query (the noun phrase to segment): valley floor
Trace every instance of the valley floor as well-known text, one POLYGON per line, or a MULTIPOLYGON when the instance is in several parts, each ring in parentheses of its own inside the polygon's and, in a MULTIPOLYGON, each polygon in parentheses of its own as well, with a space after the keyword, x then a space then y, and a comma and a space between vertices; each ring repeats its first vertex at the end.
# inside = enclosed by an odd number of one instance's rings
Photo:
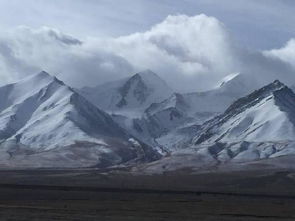
POLYGON ((191 175, 189 171, 183 171, 173 172, 162 175, 136 175, 127 171, 69 170, 29 170, 25 171, 0 171, 0 220, 24 220, 28 221, 37 220, 121 220, 144 220, 220 220, 248 220, 295 220, 295 181, 293 177, 293 171, 271 171, 261 170, 253 172, 232 172, 228 173, 222 172, 206 174, 197 174, 191 175))

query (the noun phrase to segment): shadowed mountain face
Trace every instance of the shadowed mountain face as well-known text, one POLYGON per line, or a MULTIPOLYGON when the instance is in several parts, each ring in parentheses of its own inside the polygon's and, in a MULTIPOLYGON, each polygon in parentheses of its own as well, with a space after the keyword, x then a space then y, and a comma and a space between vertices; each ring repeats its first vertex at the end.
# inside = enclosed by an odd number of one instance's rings
POLYGON ((42 72, 14 84, 8 85, 0 88, 1 99, 0 106, 0 137, 2 141, 2 147, 1 152, 7 153, 2 155, 2 164, 14 165, 43 166, 42 162, 46 165, 51 161, 51 166, 57 165, 62 166, 92 166, 98 164, 102 161, 108 161, 107 165, 117 164, 139 158, 148 159, 150 154, 152 158, 156 156, 150 148, 133 139, 128 133, 117 125, 109 115, 99 109, 62 82, 46 73, 42 72), (59 159, 63 162, 53 162, 59 159), (26 155, 31 152, 30 156, 26 155))

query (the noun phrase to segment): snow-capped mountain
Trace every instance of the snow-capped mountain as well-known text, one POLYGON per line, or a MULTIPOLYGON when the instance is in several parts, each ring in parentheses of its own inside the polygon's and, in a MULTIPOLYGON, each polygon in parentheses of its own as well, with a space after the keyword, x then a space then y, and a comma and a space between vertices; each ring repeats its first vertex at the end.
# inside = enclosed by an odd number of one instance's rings
POLYGON ((159 131, 154 131, 149 122, 147 122, 142 118, 145 111, 151 104, 160 102, 172 95, 173 91, 160 77, 150 70, 147 70, 136 74, 131 77, 97 86, 93 88, 84 88, 79 92, 98 107, 110 114, 115 122, 117 123, 129 133, 135 137, 159 150, 161 153, 161 149, 154 139, 154 135, 159 131))
POLYGON ((197 124, 201 124, 213 116, 223 112, 233 101, 243 96, 252 91, 252 86, 247 85, 247 82, 244 77, 236 73, 235 76, 231 76, 231 78, 226 81, 222 81, 222 84, 218 87, 212 90, 204 92, 187 93, 185 94, 174 93, 171 97, 159 103, 155 103, 150 106, 145 112, 145 116, 154 119, 155 121, 160 120, 159 124, 164 125, 168 127, 175 127, 176 125, 180 125, 185 122, 188 122, 197 124))
POLYGON ((255 142, 276 141, 286 141, 295 139, 295 95, 293 91, 279 81, 276 81, 256 91, 245 97, 239 99, 230 106, 224 113, 209 121, 202 126, 202 132, 199 136, 195 138, 195 142, 198 143, 230 142, 243 141, 255 142))
POLYGON ((198 126, 203 124, 207 120, 221 113, 235 100, 245 95, 251 91, 255 84, 250 84, 249 80, 244 75, 238 74, 234 74, 228 76, 222 80, 219 86, 212 90, 204 92, 187 93, 185 94, 175 93, 167 99, 161 102, 152 104, 149 108, 146 109, 141 120, 141 125, 148 130, 150 135, 154 138, 157 144, 169 150, 183 148, 191 138, 192 135, 196 133, 198 126))
POLYGON ((153 72, 149 70, 135 74, 131 77, 97 86, 93 88, 85 88, 81 90, 81 94, 82 94, 93 103, 103 110, 111 114, 118 114, 132 118, 135 118, 141 115, 144 110, 153 103, 159 102, 169 97, 174 91, 157 75, 153 72))
POLYGON ((123 128, 137 138, 153 146, 160 147, 167 150, 177 149, 187 142, 196 131, 197 126, 216 115, 223 112, 233 101, 251 91, 255 86, 249 83, 244 75, 238 74, 232 74, 223 79, 218 87, 212 90, 204 92, 186 93, 188 94, 173 93, 164 81, 151 71, 145 71, 136 74, 130 78, 119 81, 109 83, 93 88, 85 88, 80 92, 99 107, 111 114, 112 118, 123 128))
POLYGON ((120 163, 140 157, 154 157, 154 153, 152 149, 135 140, 125 131, 115 123, 109 115, 99 109, 62 82, 46 73, 45 71, 38 74, 31 76, 16 83, 4 86, 0 88, 0 128, 1 150, 9 154, 8 163, 18 163, 12 160, 13 157, 21 157, 28 158, 24 152, 29 151, 30 155, 31 164, 24 160, 23 163, 34 166, 34 163, 39 164, 39 160, 43 157, 51 159, 59 158, 63 155, 62 162, 50 162, 54 164, 66 166, 76 162, 79 166, 83 166, 82 160, 88 166, 92 164, 97 165, 120 163), (92 161, 86 162, 83 156, 90 154, 92 161), (31 160, 39 154, 39 159, 31 160), (53 154, 57 152, 59 156, 53 154), (75 149, 76 153, 71 152, 75 149))
POLYGON ((193 137, 191 148, 210 154, 213 158, 219 162, 230 162, 240 161, 248 162, 250 161, 287 155, 295 153, 295 94, 286 86, 277 80, 272 83, 236 101, 222 114, 205 123, 200 129, 197 136, 193 137))
MULTIPOLYGON (((293 91, 279 81, 274 82, 246 96, 239 99, 227 108, 225 112, 206 122, 195 131, 196 135, 190 141, 190 145, 187 141, 180 144, 187 146, 174 151, 168 156, 155 162, 150 163, 145 166, 144 170, 153 173, 159 173, 169 170, 175 170, 185 168, 190 168, 198 170, 206 170, 215 169, 220 166, 226 164, 246 162, 250 162, 263 159, 268 159, 295 154, 295 95, 293 91)), ((181 141, 182 137, 178 137, 171 132, 168 136, 177 142, 181 141)), ((227 168, 233 168, 237 166, 230 166, 227 168)))
POLYGON ((139 73, 128 79, 110 83, 100 89, 99 95, 82 91, 88 96, 88 100, 61 81, 45 72, 30 76, 16 83, 0 87, 0 167, 102 167, 139 162, 145 162, 159 159, 161 154, 169 152, 168 156, 158 161, 148 164, 148 168, 168 168, 172 169, 194 166, 200 168, 217 165, 227 162, 245 162, 291 154, 295 154, 295 95, 293 91, 279 81, 274 82, 245 96, 256 84, 251 82, 246 76, 238 74, 231 75, 224 79, 215 89, 205 92, 198 92, 185 94, 175 93, 156 75, 149 71, 139 73), (103 106, 111 115, 101 110, 97 106, 103 106), (97 103, 92 104, 91 100, 97 103))

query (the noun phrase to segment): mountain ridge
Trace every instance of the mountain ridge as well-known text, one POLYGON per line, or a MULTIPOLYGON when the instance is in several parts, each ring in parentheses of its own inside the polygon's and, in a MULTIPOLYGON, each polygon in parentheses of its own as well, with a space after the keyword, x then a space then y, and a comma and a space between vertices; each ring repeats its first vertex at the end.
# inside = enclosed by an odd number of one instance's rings
MULTIPOLYGON (((128 160, 142 157, 146 159, 152 158, 158 156, 152 148, 141 142, 137 141, 116 123, 113 120, 108 114, 100 110, 86 99, 77 93, 72 89, 56 78, 51 76, 45 72, 41 72, 11 85, 1 87, 0 91, 6 91, 6 99, 2 98, 2 103, 0 111, 0 134, 2 151, 12 152, 5 147, 9 146, 13 149, 32 152, 34 156, 41 153, 45 156, 50 156, 54 159, 58 157, 52 153, 59 148, 59 154, 65 154, 65 150, 74 157, 78 159, 77 164, 84 160, 83 156, 88 150, 94 152, 92 157, 108 159, 109 164, 115 163, 118 164, 128 160), (81 156, 73 154, 74 149, 68 149, 64 147, 78 145, 81 156), (87 142, 93 148, 87 149, 77 143, 87 142), (116 156, 116 160, 112 162, 112 156, 116 156)), ((69 163, 76 164, 69 158, 65 158, 65 166, 69 163)), ((39 159, 35 159, 37 164, 39 159)), ((22 151, 16 152, 22 154, 22 151)), ((86 166, 89 163, 84 162, 86 166)), ((92 159, 92 163, 96 161, 92 159)))
MULTIPOLYGON (((91 166, 104 167, 153 161, 165 156, 163 161, 159 160, 159 166, 162 162, 176 164, 175 160, 191 154, 194 160, 200 159, 204 166, 218 163, 247 161, 275 157, 288 154, 295 154, 295 95, 292 90, 278 80, 247 94, 255 84, 251 85, 246 76, 239 74, 234 74, 225 78, 219 86, 210 91, 189 93, 182 94, 174 92, 154 73, 150 71, 144 71, 136 74, 129 78, 110 83, 107 87, 92 93, 95 103, 86 96, 45 72, 30 76, 15 83, 0 87, 0 165, 9 165, 54 166, 55 164, 61 167, 87 167, 91 166), (107 108, 102 110, 101 105, 107 108), (102 94, 97 97, 97 92, 102 94)), ((186 162, 178 162, 182 165, 186 162)))
MULTIPOLYGON (((263 120, 263 117, 268 117, 274 122, 274 124, 278 121, 288 121, 287 116, 285 111, 281 109, 281 107, 276 108, 278 104, 278 99, 282 96, 286 96, 282 99, 291 99, 295 101, 295 94, 286 86, 277 80, 272 83, 260 89, 255 91, 247 96, 241 98, 236 101, 231 105, 227 109, 224 113, 210 120, 203 125, 203 131, 199 138, 195 139, 195 143, 199 144, 207 140, 212 136, 216 136, 218 129, 215 130, 214 128, 220 127, 225 124, 231 119, 235 119, 237 120, 230 125, 228 125, 227 131, 219 132, 223 134, 217 139, 216 137, 216 142, 220 141, 225 139, 226 135, 236 128, 242 130, 241 128, 246 128, 252 125, 252 123, 256 122, 255 129, 256 130, 260 130, 258 126, 263 127, 267 127, 267 124, 271 124, 268 119, 263 120), (264 115, 258 115, 259 111, 264 113, 264 115), (246 112, 244 117, 242 114, 247 110, 249 113, 246 112), (255 117, 260 119, 256 121, 255 117), (277 114, 279 118, 275 118, 277 114), (254 109, 258 107, 258 110, 254 109), (266 112, 268 115, 266 116, 266 112)), ((264 140, 267 141, 273 141, 271 137, 270 140, 264 140)), ((289 128, 291 130, 290 133, 292 133, 293 129, 289 128)), ((292 108, 295 110, 295 104, 292 108)), ((268 134, 272 136, 272 133, 268 134)))

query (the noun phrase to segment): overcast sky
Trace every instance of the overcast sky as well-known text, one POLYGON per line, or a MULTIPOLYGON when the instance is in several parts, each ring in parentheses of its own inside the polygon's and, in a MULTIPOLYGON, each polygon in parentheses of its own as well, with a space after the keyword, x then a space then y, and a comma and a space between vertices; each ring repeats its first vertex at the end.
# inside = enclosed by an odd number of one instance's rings
POLYGON ((164 20, 168 15, 183 14, 193 16, 201 13, 215 17, 225 24, 235 37, 238 40, 248 47, 252 47, 262 49, 268 49, 280 46, 295 35, 295 18, 294 14, 295 6, 295 0, 183 0, 24 0, 0 0, 1 28, 7 29, 21 25, 25 25, 37 28, 41 26, 47 26, 54 27, 79 37, 92 36, 117 36, 130 34, 135 32, 148 30, 151 26, 164 20))
MULTIPOLYGON (((156 71, 170 83, 180 80, 187 83, 196 78, 205 87, 214 85, 216 81, 231 72, 267 72, 272 65, 288 70, 293 67, 295 43, 292 39, 295 35, 295 0, 289 0, 113 0, 0 0, 0 55, 2 59, 0 63, 0 76, 3 82, 13 79, 22 75, 42 69, 58 74, 64 79, 76 86, 92 85, 94 81, 101 82, 115 79, 146 68, 156 71), (254 70, 245 70, 247 65, 260 66, 252 61, 256 62, 260 61, 264 66, 254 70), (214 79, 209 84, 207 79, 214 79), (82 85, 76 84, 83 81, 82 85), (154 57, 163 59, 152 59, 154 57)), ((190 85, 190 90, 194 90, 195 85, 190 85)))

